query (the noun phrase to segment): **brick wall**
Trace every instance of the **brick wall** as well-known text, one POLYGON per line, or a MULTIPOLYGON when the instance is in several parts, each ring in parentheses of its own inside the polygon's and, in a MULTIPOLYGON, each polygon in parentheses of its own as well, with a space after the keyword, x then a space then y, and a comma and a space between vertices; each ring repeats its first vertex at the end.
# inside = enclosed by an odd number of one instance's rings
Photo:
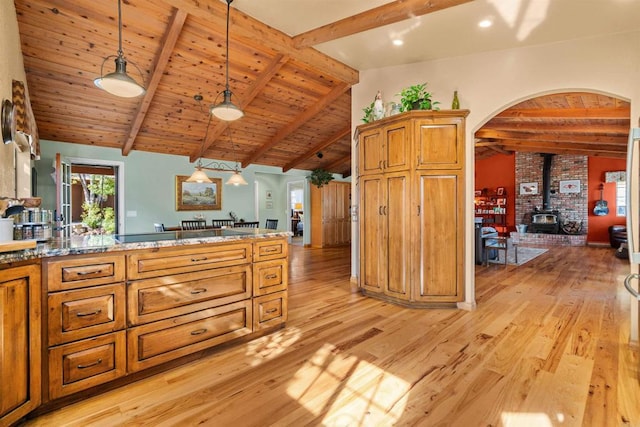
MULTIPOLYGON (((586 234, 588 226, 588 156, 566 155, 555 155, 552 160, 550 189, 551 193, 549 209, 560 211, 561 218, 578 220, 582 221, 582 229, 581 234, 586 234), (562 180, 580 180, 581 188, 580 193, 560 193, 559 187, 562 180)), ((515 159, 515 187, 516 191, 515 216, 516 224, 531 224, 530 214, 537 206, 542 209, 543 204, 542 183, 543 156, 538 153, 517 152, 515 159), (520 195, 520 183, 538 183, 538 193, 534 195, 520 195)))

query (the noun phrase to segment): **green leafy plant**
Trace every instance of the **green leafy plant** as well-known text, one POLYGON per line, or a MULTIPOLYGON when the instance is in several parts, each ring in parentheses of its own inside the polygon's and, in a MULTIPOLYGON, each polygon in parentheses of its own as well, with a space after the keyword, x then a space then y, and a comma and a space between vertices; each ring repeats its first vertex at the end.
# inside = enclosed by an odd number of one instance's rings
POLYGON ((371 104, 363 109, 364 115, 362 119, 363 123, 370 123, 374 121, 373 110, 374 106, 374 102, 371 103, 371 104))
POLYGON ((436 106, 440 103, 437 101, 432 101, 432 94, 426 90, 426 83, 412 85, 402 89, 400 93, 395 94, 401 96, 401 111, 403 112, 413 110, 428 110, 432 109, 436 110, 440 109, 436 106))
POLYGON ((312 184, 320 188, 334 179, 333 175, 329 172, 321 168, 316 168, 318 169, 313 170, 311 174, 307 178, 310 182, 312 184))

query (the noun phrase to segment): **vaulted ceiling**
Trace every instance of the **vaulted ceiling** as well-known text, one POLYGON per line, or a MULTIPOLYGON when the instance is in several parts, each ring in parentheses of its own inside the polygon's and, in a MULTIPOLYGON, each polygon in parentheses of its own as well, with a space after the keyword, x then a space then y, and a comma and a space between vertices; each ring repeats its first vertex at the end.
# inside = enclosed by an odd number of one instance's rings
MULTIPOLYGON (((333 1, 235 0, 231 6, 229 82, 234 101, 246 114, 236 122, 209 121, 208 106, 222 100, 217 97, 225 87, 226 2, 217 0, 123 0, 123 48, 129 74, 146 85, 147 94, 139 98, 118 98, 94 87, 93 80, 101 74, 113 71, 113 57, 103 64, 104 58, 118 51, 117 0, 15 0, 27 81, 32 107, 41 139, 117 148, 124 156, 136 150, 185 156, 192 162, 200 157, 241 162, 243 167, 254 164, 309 170, 321 167, 346 176, 351 175, 351 87, 359 81, 359 69, 427 60, 447 55, 509 48, 637 28, 638 2, 620 3, 616 0, 600 0, 583 9, 580 0, 566 0, 562 2, 506 0, 367 0, 333 1), (498 18, 493 33, 483 33, 471 20, 490 14, 498 18), (404 51, 390 51, 390 39, 401 34, 407 42, 404 51), (546 7, 535 28, 526 14, 540 5, 546 7), (523 27, 531 28, 526 38, 521 37, 523 27), (525 17, 512 23, 510 16, 525 17), (438 43, 422 43, 437 37, 438 43)), ((498 152, 536 150, 559 144, 566 151, 618 156, 626 104, 606 97, 581 94, 526 102, 496 116, 477 133, 476 153, 481 157, 498 152), (593 150, 598 143, 610 146, 611 150, 593 150), (559 136, 572 128, 574 136, 559 136)))

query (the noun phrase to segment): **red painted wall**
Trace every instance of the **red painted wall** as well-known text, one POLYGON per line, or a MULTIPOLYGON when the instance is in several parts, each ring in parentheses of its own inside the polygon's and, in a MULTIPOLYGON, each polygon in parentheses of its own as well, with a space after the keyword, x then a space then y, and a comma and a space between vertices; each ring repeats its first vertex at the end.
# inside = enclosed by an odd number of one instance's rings
POLYGON ((616 187, 615 183, 605 183, 605 172, 612 171, 622 171, 626 169, 626 161, 622 159, 601 158, 595 157, 589 157, 588 162, 588 178, 589 220, 587 240, 590 243, 609 243, 608 226, 616 224, 625 225, 625 217, 620 217, 616 216, 616 187), (607 205, 609 209, 609 214, 602 216, 597 216, 592 213, 596 203, 600 198, 600 184, 604 183, 603 199, 607 201, 607 205))
POLYGON ((479 160, 475 160, 475 190, 487 189, 494 190, 498 187, 505 187, 507 202, 507 215, 506 219, 507 227, 507 231, 515 231, 515 198, 517 194, 515 190, 515 155, 507 155, 497 154, 487 159, 479 160))

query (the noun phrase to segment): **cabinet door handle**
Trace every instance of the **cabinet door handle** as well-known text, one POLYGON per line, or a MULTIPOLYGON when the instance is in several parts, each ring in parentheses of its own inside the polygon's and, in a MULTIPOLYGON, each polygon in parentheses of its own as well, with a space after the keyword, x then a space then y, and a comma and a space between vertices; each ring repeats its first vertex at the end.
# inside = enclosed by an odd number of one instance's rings
POLYGON ((90 271, 81 271, 77 273, 78 276, 82 276, 94 274, 98 274, 102 273, 102 270, 100 269, 96 270, 90 271))
POLYGON ((379 162, 379 169, 382 169, 383 167, 383 162, 381 159, 379 162))
POLYGON ((269 309, 264 312, 267 314, 269 314, 277 312, 279 310, 276 308, 271 308, 273 309, 269 309))
POLYGON ((195 336, 203 334, 206 332, 207 332, 207 330, 206 328, 202 328, 202 329, 195 330, 190 333, 193 336, 195 336))
POLYGON ((384 214, 386 217, 387 213, 387 206, 384 206, 383 209, 384 214))
POLYGON ((269 274, 271 275, 267 275, 266 274, 265 279, 273 279, 277 278, 277 274, 269 274))
POLYGON ((86 369, 95 366, 99 365, 102 363, 102 359, 98 359, 98 360, 92 363, 84 365, 81 364, 77 365, 77 368, 80 369, 86 369))
POLYGON ((204 293, 208 290, 205 288, 196 288, 191 290, 190 293, 194 295, 197 294, 204 293))
POLYGON ((379 206, 379 215, 383 215, 382 211, 383 207, 384 206, 379 206))
POLYGON ((204 257, 200 258, 192 258, 191 261, 193 262, 197 262, 204 261, 208 259, 207 257, 204 257))
POLYGON ((98 309, 90 312, 80 312, 76 313, 76 316, 79 317, 85 317, 95 315, 101 313, 102 309, 98 309))

